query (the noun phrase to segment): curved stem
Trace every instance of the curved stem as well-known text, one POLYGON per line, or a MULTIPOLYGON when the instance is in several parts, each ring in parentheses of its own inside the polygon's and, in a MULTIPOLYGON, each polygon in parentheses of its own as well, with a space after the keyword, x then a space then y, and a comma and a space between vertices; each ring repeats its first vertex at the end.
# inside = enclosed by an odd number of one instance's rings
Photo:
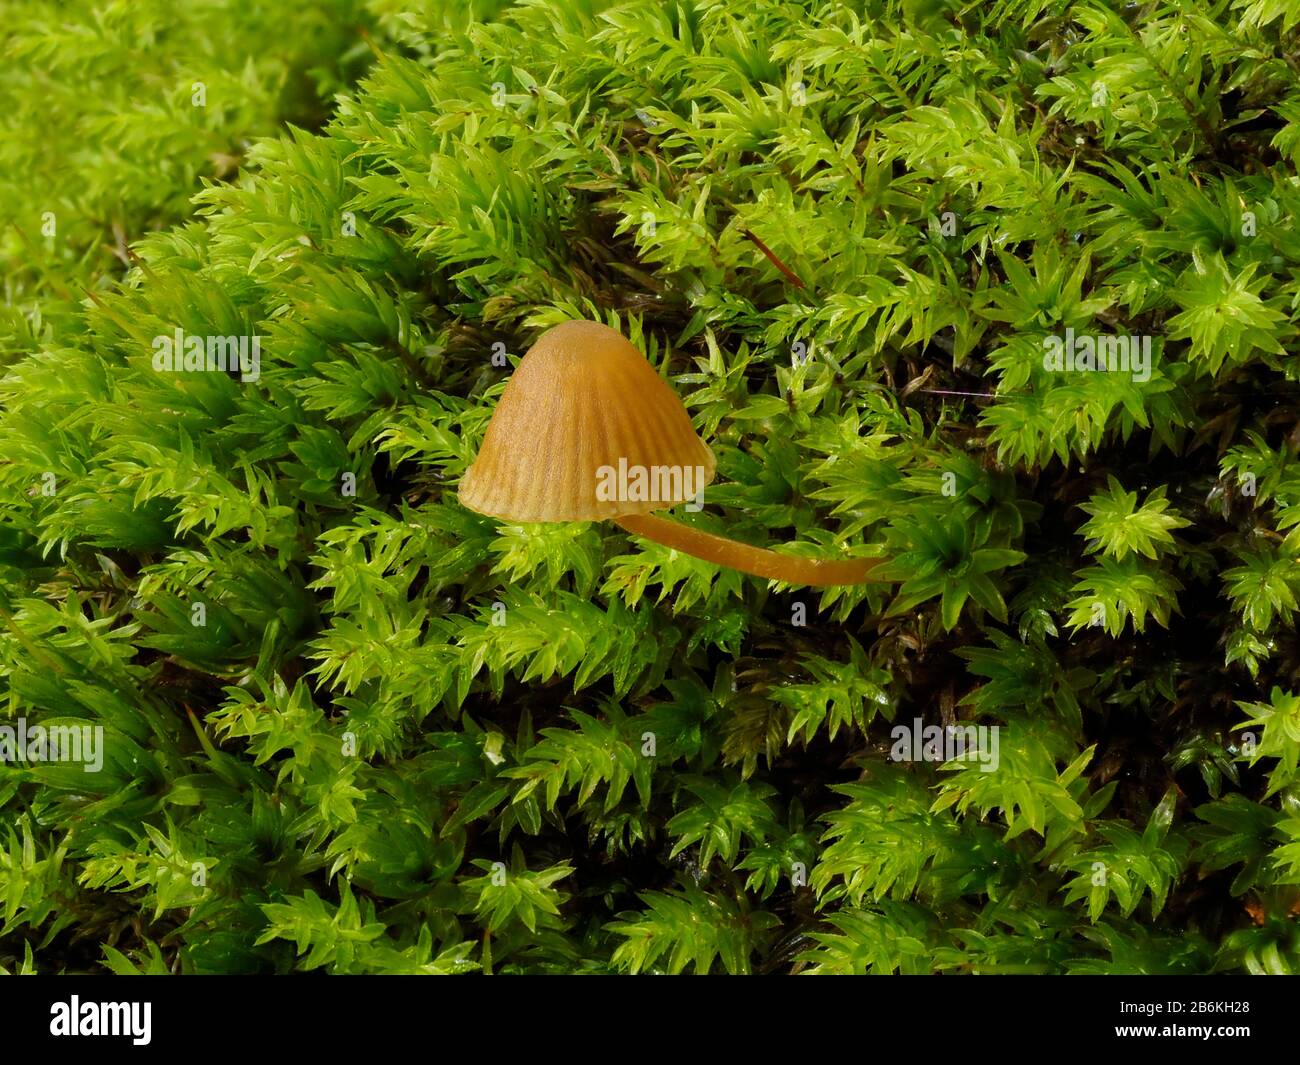
POLYGON ((882 559, 816 560, 796 557, 749 545, 705 532, 649 514, 619 516, 612 520, 627 531, 660 544, 715 564, 765 578, 801 585, 822 586, 860 583, 869 579, 869 573, 882 559))

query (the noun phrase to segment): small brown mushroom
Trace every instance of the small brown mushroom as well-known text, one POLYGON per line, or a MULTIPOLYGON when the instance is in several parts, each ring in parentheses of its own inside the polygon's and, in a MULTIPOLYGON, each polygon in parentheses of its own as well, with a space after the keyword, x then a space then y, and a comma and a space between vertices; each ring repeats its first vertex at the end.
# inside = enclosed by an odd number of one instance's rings
POLYGON ((656 516, 652 513, 692 499, 714 478, 715 460, 710 448, 697 436, 681 400, 630 342, 613 329, 591 321, 568 321, 548 330, 527 352, 508 383, 489 424, 478 457, 460 480, 459 500, 473 511, 515 522, 613 520, 627 531, 715 564, 791 584, 828 585, 862 583, 880 559, 817 560, 794 557, 713 535, 656 516))

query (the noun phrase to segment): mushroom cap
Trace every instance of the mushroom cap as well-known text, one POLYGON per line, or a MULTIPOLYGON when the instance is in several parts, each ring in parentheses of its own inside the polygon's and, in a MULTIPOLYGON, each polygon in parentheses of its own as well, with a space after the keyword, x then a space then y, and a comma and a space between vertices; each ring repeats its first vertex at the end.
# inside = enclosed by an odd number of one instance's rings
POLYGON ((591 521, 657 511, 691 499, 714 477, 715 459, 709 447, 697 436, 682 401, 630 342, 613 329, 596 322, 573 320, 548 329, 529 349, 509 380, 487 428, 479 454, 459 483, 459 502, 477 512, 515 522, 591 521))

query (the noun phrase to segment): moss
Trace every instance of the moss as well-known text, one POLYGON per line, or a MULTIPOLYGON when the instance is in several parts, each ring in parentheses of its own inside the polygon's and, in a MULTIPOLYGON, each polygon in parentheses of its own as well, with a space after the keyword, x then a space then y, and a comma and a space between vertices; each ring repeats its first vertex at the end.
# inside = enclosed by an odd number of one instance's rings
MULTIPOLYGON (((288 129, 249 148, 237 182, 213 183, 132 246, 139 262, 44 333, 0 379, 0 676, 10 717, 103 725, 106 765, 92 788, 70 765, 0 766, 7 832, 0 842, 0 963, 10 968, 214 971, 1287 972, 1300 968, 1297 649, 1296 274, 1294 4, 1246 3, 1189 18, 1172 3, 1125 11, 1040 4, 586 3, 546 1, 437 14, 438 5, 368 5, 376 65, 320 131, 288 129), (455 493, 512 367, 542 329, 575 316, 603 320, 628 336, 672 382, 719 461, 703 513, 676 518, 756 543, 883 556, 888 583, 812 591, 746 578, 596 525, 509 526, 466 511, 455 493), (259 375, 155 372, 153 338, 259 336, 259 375), (946 764, 959 734, 975 756, 946 764)), ((95 180, 113 188, 128 170, 103 159, 95 180)))

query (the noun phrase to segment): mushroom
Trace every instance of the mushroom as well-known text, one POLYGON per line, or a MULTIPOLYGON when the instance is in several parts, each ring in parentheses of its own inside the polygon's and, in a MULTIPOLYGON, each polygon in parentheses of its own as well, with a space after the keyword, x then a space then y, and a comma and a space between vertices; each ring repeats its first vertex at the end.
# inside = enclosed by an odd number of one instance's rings
POLYGON ((596 322, 577 320, 562 323, 543 334, 526 353, 508 383, 487 428, 479 454, 460 481, 459 501, 476 512, 514 522, 613 521, 629 532, 718 565, 791 584, 828 585, 860 583, 880 561, 875 559, 816 560, 796 557, 734 541, 660 518, 653 513, 700 496, 715 474, 715 456, 695 432, 682 401, 629 341, 612 329, 596 322))

